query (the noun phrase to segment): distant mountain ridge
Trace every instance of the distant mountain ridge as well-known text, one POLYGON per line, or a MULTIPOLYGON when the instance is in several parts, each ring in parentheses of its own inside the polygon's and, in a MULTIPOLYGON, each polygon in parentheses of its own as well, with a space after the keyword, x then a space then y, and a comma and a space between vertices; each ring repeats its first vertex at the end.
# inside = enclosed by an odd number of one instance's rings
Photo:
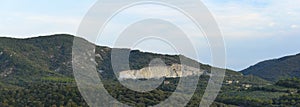
POLYGON ((241 71, 244 75, 254 75, 270 81, 277 81, 281 79, 283 79, 295 77, 300 77, 300 54, 295 54, 297 55, 292 55, 283 57, 281 58, 263 61, 256 64, 246 69, 241 71))
MULTIPOLYGON (((72 64, 77 62, 72 62, 72 47, 75 36, 66 34, 55 34, 57 35, 44 36, 24 39, 4 38, 0 38, 0 107, 15 106, 17 107, 22 106, 44 106, 48 107, 53 106, 59 106, 74 107, 78 106, 87 107, 85 100, 81 95, 74 78, 72 64)), ((152 106, 160 103, 169 97, 175 89, 179 89, 179 92, 186 92, 177 87, 181 79, 189 79, 193 83, 198 83, 197 88, 193 97, 187 105, 192 106, 199 106, 199 103, 211 77, 215 73, 211 73, 212 66, 203 64, 182 55, 165 55, 146 52, 142 52, 138 50, 122 49, 115 49, 124 52, 130 52, 129 57, 129 64, 130 70, 120 63, 119 74, 123 72, 126 74, 136 73, 128 76, 141 77, 142 82, 147 77, 155 78, 163 76, 164 81, 155 89, 149 92, 143 93, 134 91, 123 86, 117 78, 111 63, 111 53, 114 48, 99 46, 95 46, 95 50, 86 52, 81 50, 84 54, 83 57, 92 56, 89 52, 95 53, 95 59, 86 58, 98 67, 95 68, 99 71, 99 76, 104 86, 111 95, 123 103, 132 106, 139 105, 152 106), (185 69, 187 75, 181 75, 181 69, 185 69), (160 64, 166 65, 168 70, 162 71, 166 68, 161 68, 160 64), (150 67, 154 67, 154 72, 145 69, 150 67), (189 63, 181 64, 181 59, 189 63), (199 78, 193 74, 200 74, 199 78), (152 61, 155 59, 161 59, 158 61, 152 61), (154 73, 158 75, 147 75, 154 73), (184 65, 180 69, 179 65, 184 65), (199 65, 201 69, 198 69, 199 65)), ((268 81, 252 75, 248 76, 243 75, 239 72, 223 68, 226 72, 219 96, 214 103, 215 107, 237 105, 250 105, 246 102, 256 101, 252 104, 260 105, 270 100, 258 100, 253 98, 231 95, 231 93, 241 95, 245 92, 249 93, 248 89, 252 87, 260 87, 270 85, 268 81), (231 102, 233 101, 240 101, 238 102, 231 102)), ((256 91, 260 95, 266 97, 265 91, 256 91)), ((133 82, 137 82, 130 78, 122 81, 133 82)), ((95 45, 83 39, 84 43, 95 45)), ((128 60, 122 58, 117 60, 128 60)), ((92 89, 94 87, 86 87, 92 89)), ((279 95, 282 93, 274 94, 279 95)), ((152 81, 154 79, 148 79, 152 81)), ((276 96, 271 98, 277 98, 276 96)), ((181 103, 178 99, 178 103, 181 103)))
MULTIPOLYGON (((0 82, 5 81, 2 83, 16 84, 29 82, 46 80, 54 78, 63 78, 67 80, 73 79, 72 62, 72 51, 73 41, 75 36, 67 34, 58 34, 54 35, 29 38, 23 39, 19 39, 3 37, 0 38, 0 82)), ((157 58, 161 58, 167 65, 180 64, 179 55, 164 55, 145 52, 141 52, 137 50, 123 49, 117 49, 124 51, 130 51, 130 69, 141 69, 147 66, 152 59, 157 58)), ((107 71, 102 73, 103 78, 111 78, 113 75, 112 69, 110 63, 111 57, 110 59, 111 48, 102 46, 96 46, 96 61, 98 65, 97 68, 102 71, 107 71)), ((209 69, 210 66, 202 64, 197 62, 199 65, 194 66, 200 66, 204 69, 209 69)), ((186 59, 196 63, 194 60, 188 58, 186 59)))
MULTIPOLYGON (((0 38, 0 83, 18 85, 34 81, 40 82, 41 81, 51 81, 74 82, 72 67, 72 51, 73 41, 76 37, 72 35, 64 34, 57 34, 55 35, 45 36, 23 39, 5 38, 7 37, 0 38)), ((148 66, 150 62, 154 59, 159 58, 168 66, 175 64, 180 64, 180 57, 189 62, 193 62, 189 66, 193 67, 197 66, 209 73, 211 68, 211 66, 200 63, 192 59, 185 57, 182 55, 165 55, 146 52, 142 52, 138 50, 122 49, 118 49, 116 50, 126 51, 130 52, 129 58, 129 62, 130 70, 139 70, 144 68, 148 66)), ((95 46, 96 48, 95 52, 96 56, 97 69, 101 73, 100 77, 104 79, 111 79, 116 78, 113 72, 111 64, 111 54, 112 48, 107 47, 103 46, 95 46)), ((232 77, 244 79, 246 81, 265 81, 255 76, 256 80, 252 79, 249 77, 244 76, 240 73, 235 71, 226 69, 226 77, 231 77, 230 81, 235 79, 232 77)), ((129 69, 119 69, 125 71, 129 69)))

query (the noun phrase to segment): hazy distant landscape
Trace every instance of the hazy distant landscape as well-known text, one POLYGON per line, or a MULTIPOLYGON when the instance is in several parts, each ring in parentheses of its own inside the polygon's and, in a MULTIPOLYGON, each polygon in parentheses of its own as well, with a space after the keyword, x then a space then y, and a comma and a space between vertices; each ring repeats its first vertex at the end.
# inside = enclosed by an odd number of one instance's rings
MULTIPOLYGON (((63 34, 23 39, 5 38, 0 38, 0 106, 65 106, 69 107, 82 106, 88 106, 78 90, 73 76, 71 59, 72 55, 72 44, 75 36, 63 34)), ((240 72, 231 70, 226 70, 226 75, 223 82, 223 86, 215 102, 211 105, 212 107, 227 106, 299 106, 300 102, 300 92, 299 65, 299 54, 278 59, 275 59, 259 63, 240 72)), ((110 56, 111 48, 101 46, 97 46, 95 54, 96 54, 97 69, 100 70, 99 75, 104 83, 105 87, 113 97, 117 99, 121 102, 133 106, 148 106, 155 105, 167 98, 175 89, 180 77, 167 77, 161 85, 156 89, 150 92, 142 93, 132 91, 121 85, 114 74, 110 65, 110 56)), ((151 60, 155 58, 161 58, 169 66, 176 64, 180 64, 179 55, 165 55, 142 52, 135 50, 126 50, 130 52, 130 67, 134 70, 138 70, 147 67, 151 60)), ((211 66, 199 63, 202 72, 206 72, 200 76, 195 94, 190 101, 187 106, 197 106, 201 100, 202 95, 205 89, 210 76, 209 74, 211 66)), ((192 74, 181 78, 187 78, 191 79, 196 78, 192 74)), ((134 81, 134 79, 127 79, 126 81, 134 81)), ((186 57, 189 60, 195 62, 195 61, 186 57)))

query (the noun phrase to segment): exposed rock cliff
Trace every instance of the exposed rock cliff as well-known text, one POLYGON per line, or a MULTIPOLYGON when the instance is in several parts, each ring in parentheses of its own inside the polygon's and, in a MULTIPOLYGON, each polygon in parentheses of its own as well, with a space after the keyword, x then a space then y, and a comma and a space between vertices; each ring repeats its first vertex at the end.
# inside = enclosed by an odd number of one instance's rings
POLYGON ((146 67, 139 70, 131 70, 123 71, 119 73, 119 79, 144 79, 159 78, 168 77, 166 78, 184 77, 195 75, 199 75, 203 74, 203 71, 199 69, 192 67, 187 66, 178 64, 174 64, 171 66, 158 66, 146 67))

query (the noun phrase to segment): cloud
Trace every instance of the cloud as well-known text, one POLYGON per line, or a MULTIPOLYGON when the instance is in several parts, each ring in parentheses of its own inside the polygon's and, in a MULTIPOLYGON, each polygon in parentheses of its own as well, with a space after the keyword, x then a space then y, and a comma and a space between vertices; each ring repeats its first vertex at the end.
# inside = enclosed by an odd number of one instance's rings
POLYGON ((276 26, 276 23, 272 22, 271 23, 270 21, 269 26, 272 27, 276 26))
POLYGON ((35 15, 33 16, 27 16, 27 17, 25 16, 26 19, 24 19, 29 21, 36 22, 47 24, 45 23, 52 24, 57 24, 67 26, 76 26, 79 24, 78 21, 79 23, 81 19, 77 17, 67 17, 57 16, 41 15, 35 15))
POLYGON ((291 25, 292 30, 293 29, 298 28, 298 25, 291 25))
POLYGON ((23 38, 36 36, 47 35, 57 33, 66 33, 75 34, 78 26, 81 20, 85 13, 93 3, 96 0, 87 0, 83 2, 82 1, 74 2, 70 0, 63 1, 57 0, 47 1, 49 2, 42 1, 26 0, 22 1, 12 0, 2 0, 0 3, 0 18, 1 16, 0 25, 0 36, 9 36, 19 38, 23 38))
POLYGON ((300 1, 298 0, 285 1, 281 0, 250 0, 244 1, 246 0, 234 1, 230 0, 221 2, 218 0, 204 0, 204 2, 212 12, 215 16, 220 25, 220 26, 224 33, 225 37, 234 39, 238 38, 257 39, 263 37, 278 36, 278 32, 285 31, 289 29, 291 24, 295 23, 299 23, 300 17, 300 7, 297 5, 300 5, 300 1))
POLYGON ((260 61, 276 57, 280 57, 291 54, 299 53, 300 51, 297 46, 299 47, 300 43, 295 41, 300 39, 300 33, 299 29, 300 21, 300 0, 288 0, 290 1, 282 0, 203 0, 203 1, 211 11, 214 15, 216 19, 219 24, 225 38, 227 49, 228 60, 227 60, 229 68, 233 68, 237 70, 240 70, 245 68, 260 61))
POLYGON ((42 34, 46 34, 62 32, 70 33, 75 34, 77 27, 79 24, 81 19, 78 17, 73 16, 73 17, 58 16, 52 15, 33 14, 17 13, 12 14, 14 15, 10 15, 4 20, 0 21, 1 22, 0 29, 1 27, 0 34, 1 35, 9 35, 20 38, 23 38, 35 36, 39 36, 42 34))

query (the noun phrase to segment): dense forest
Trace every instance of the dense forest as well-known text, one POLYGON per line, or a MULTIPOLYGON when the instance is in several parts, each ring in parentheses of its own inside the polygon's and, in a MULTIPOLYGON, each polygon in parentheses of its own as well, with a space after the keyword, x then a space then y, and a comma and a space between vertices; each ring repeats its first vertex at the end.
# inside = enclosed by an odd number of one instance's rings
MULTIPOLYGON (((5 86, 1 85, 0 94, 0 107, 19 106, 33 106, 44 107, 42 106, 51 107, 58 107, 62 106, 71 107, 88 106, 84 99, 83 99, 74 82, 49 82, 31 83, 25 84, 22 86, 5 86)), ((224 83, 224 85, 215 102, 211 105, 212 107, 229 106, 247 106, 251 107, 272 106, 300 106, 300 90, 299 84, 300 79, 296 78, 291 79, 281 80, 274 85, 258 86, 254 86, 250 88, 243 87, 243 86, 237 83, 229 84, 224 83)), ((159 87, 151 92, 141 93, 135 92, 125 88, 116 81, 107 80, 105 83, 105 87, 114 98, 123 103, 132 106, 137 106, 139 107, 155 105, 168 98, 176 88, 176 84, 179 78, 173 78, 171 79, 167 79, 164 81, 170 81, 170 84, 164 84, 159 87)), ((205 76, 201 76, 199 82, 198 86, 194 95, 190 101, 186 106, 199 106, 203 93, 207 84, 209 77, 205 76)))
POLYGON ((271 81, 275 82, 281 79, 288 78, 292 78, 297 77, 295 78, 300 78, 300 54, 295 54, 297 55, 292 55, 283 57, 281 58, 264 61, 258 63, 246 69, 241 71, 244 75, 254 75, 260 77, 269 81, 271 81), (271 74, 273 75, 270 75, 271 74))

